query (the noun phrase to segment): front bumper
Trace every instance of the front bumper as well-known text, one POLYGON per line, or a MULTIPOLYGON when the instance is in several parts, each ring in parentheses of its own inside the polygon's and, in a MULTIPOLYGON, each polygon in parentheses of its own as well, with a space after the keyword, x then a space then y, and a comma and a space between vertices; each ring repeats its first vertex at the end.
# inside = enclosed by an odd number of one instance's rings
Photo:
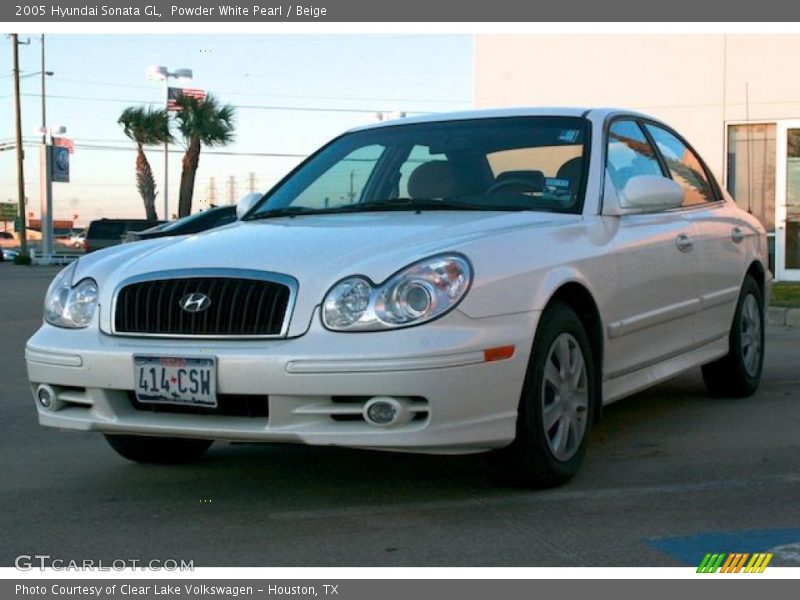
POLYGON ((53 387, 59 398, 48 410, 36 403, 40 424, 59 428, 128 434, 201 438, 235 441, 288 442, 438 453, 459 453, 479 451, 507 445, 514 437, 518 403, 539 311, 473 320, 457 310, 438 321, 409 329, 366 333, 335 333, 323 329, 316 314, 307 333, 299 338, 255 341, 183 340, 118 337, 102 334, 95 325, 83 330, 65 330, 45 324, 26 344, 26 361, 32 392, 42 383, 53 387), (129 396, 134 386, 133 354, 161 356, 216 356, 218 394, 268 396, 268 416, 250 417, 154 412, 136 409, 129 396), (375 396, 411 397, 427 409, 421 418, 393 427, 379 428, 361 419, 337 419, 337 398, 366 399, 375 396), (509 358, 486 362, 485 349, 514 345, 514 354, 509 358))

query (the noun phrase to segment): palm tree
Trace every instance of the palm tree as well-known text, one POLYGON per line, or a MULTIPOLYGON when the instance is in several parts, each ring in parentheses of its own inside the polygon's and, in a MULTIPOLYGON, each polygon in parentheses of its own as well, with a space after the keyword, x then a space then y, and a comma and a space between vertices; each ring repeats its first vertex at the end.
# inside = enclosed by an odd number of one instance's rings
POLYGON ((150 221, 157 221, 157 216, 155 208, 156 186, 151 167, 144 153, 145 146, 163 143, 173 140, 169 130, 169 118, 166 111, 142 107, 127 107, 122 113, 118 121, 127 137, 134 141, 137 147, 136 168, 136 178, 137 188, 143 200, 146 213, 146 218, 150 221))
POLYGON ((211 147, 227 145, 234 140, 234 127, 235 108, 229 104, 221 105, 215 97, 209 94, 202 100, 186 95, 180 95, 177 100, 178 111, 176 116, 178 128, 186 146, 186 150, 182 163, 178 217, 190 215, 196 174, 199 163, 200 152, 203 145, 211 147))

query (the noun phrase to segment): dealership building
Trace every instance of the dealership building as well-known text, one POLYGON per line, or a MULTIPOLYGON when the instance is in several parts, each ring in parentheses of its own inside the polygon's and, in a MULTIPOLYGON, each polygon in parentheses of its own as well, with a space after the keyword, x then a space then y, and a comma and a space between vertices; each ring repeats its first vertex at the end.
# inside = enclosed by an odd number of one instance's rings
POLYGON ((480 108, 532 105, 549 106, 617 106, 647 113, 675 127, 698 150, 721 183, 725 185, 740 206, 758 217, 770 233, 770 265, 778 280, 800 280, 800 77, 794 67, 800 52, 800 35, 708 35, 479 35, 475 39, 475 105, 480 108))

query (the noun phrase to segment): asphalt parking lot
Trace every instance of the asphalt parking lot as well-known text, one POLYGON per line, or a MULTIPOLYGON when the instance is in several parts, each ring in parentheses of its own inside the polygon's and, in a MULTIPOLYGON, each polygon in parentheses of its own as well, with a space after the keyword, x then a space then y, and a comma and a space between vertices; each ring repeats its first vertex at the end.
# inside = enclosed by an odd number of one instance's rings
POLYGON ((757 552, 779 548, 772 564, 800 565, 800 552, 790 550, 800 542, 800 329, 769 328, 764 380, 758 393, 749 399, 713 399, 705 396, 699 369, 607 408, 602 423, 593 430, 587 459, 577 479, 561 489, 537 492, 508 488, 496 479, 485 457, 429 457, 283 445, 215 445, 202 463, 185 466, 141 466, 117 457, 98 434, 62 432, 38 426, 25 375, 24 343, 40 324, 41 300, 55 269, 18 267, 0 264, 0 566, 12 566, 16 555, 38 553, 66 559, 193 559, 196 566, 666 566, 697 564, 706 552, 757 552))

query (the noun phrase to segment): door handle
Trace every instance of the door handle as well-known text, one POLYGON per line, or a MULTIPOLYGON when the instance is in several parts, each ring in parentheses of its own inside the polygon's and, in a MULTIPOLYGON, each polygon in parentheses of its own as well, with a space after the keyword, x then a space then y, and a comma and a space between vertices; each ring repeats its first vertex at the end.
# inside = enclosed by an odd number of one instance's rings
POLYGON ((690 237, 686 234, 681 233, 675 238, 675 242, 678 249, 682 252, 687 252, 691 251, 693 247, 693 243, 690 237))
POLYGON ((738 244, 742 242, 745 236, 744 231, 739 227, 737 226, 732 229, 731 234, 731 238, 734 243, 738 244))

